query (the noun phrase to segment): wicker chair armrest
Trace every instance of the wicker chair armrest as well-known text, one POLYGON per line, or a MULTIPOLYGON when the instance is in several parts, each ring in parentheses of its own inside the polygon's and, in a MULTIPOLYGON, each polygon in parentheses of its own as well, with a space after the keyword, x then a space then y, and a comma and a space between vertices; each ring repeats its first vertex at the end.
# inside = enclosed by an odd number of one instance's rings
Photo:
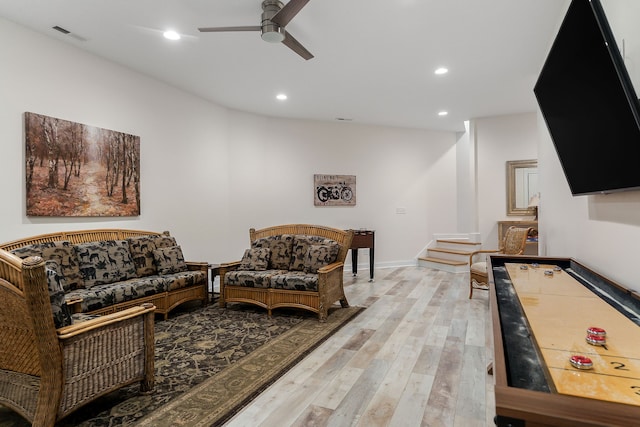
POLYGON ((238 269, 241 263, 241 261, 233 261, 235 262, 221 263, 219 266, 219 274, 221 283, 225 282, 224 281, 224 275, 228 272, 233 271, 238 269))
POLYGON ((156 307, 150 303, 145 303, 140 306, 134 307, 114 313, 102 316, 72 325, 57 329, 58 338, 61 340, 66 340, 93 330, 97 329, 135 317, 146 315, 149 312, 152 317, 156 307))
POLYGON ((334 262, 334 263, 321 267, 318 271, 319 274, 325 274, 340 268, 343 268, 344 264, 343 262, 334 262))
POLYGON ((186 264, 189 271, 208 271, 208 263, 206 262, 202 262, 186 261, 186 264))
POLYGON ((472 252, 469 256, 469 265, 473 264, 473 257, 479 254, 498 253, 502 252, 501 248, 496 250, 480 250, 472 252))
POLYGON ((241 262, 240 260, 237 261, 230 262, 224 263, 222 263, 218 266, 222 269, 223 268, 227 270, 233 270, 238 268, 241 262))

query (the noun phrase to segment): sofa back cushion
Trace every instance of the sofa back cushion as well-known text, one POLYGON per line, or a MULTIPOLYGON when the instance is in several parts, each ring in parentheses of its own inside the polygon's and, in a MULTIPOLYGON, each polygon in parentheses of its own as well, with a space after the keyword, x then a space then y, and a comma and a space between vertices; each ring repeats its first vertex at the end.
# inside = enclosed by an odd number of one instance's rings
POLYGON ((64 283, 64 276, 59 273, 60 269, 59 265, 54 261, 46 261, 45 266, 45 273, 47 281, 49 294, 55 327, 58 328, 71 325, 72 321, 71 312, 67 305, 65 300, 64 283))
POLYGON ((159 248, 155 250, 153 254, 158 274, 162 275, 182 272, 187 271, 188 268, 184 259, 183 253, 180 246, 173 246, 171 247, 159 248))
POLYGON ((82 275, 80 274, 79 263, 75 248, 71 242, 65 240, 59 241, 28 245, 11 251, 15 255, 23 259, 29 256, 40 256, 46 261, 55 261, 58 266, 58 272, 64 276, 64 290, 68 291, 83 288, 84 286, 82 275))
POLYGON ((125 240, 106 240, 79 244, 75 245, 80 267, 80 272, 83 277, 85 287, 89 288, 93 286, 112 283, 129 279, 136 277, 136 270, 129 249, 129 243, 125 240))
POLYGON ((132 237, 127 239, 132 258, 136 269, 136 273, 138 277, 143 277, 156 274, 157 270, 155 265, 153 252, 157 249, 156 243, 157 236, 138 236, 136 237, 132 237))
POLYGON ((320 268, 335 262, 339 251, 339 245, 315 244, 311 244, 308 248, 304 261, 304 273, 317 273, 320 268))
POLYGON ((335 251, 335 256, 331 262, 335 262, 340 248, 338 242, 334 241, 334 240, 318 236, 300 235, 296 235, 294 241, 292 252, 291 262, 289 270, 296 271, 305 271, 305 264, 307 261, 308 250, 311 245, 322 245, 334 247, 332 251, 335 251))
POLYGON ((294 239, 294 235, 283 234, 282 235, 272 236, 257 239, 251 244, 252 248, 269 248, 270 252, 269 269, 288 270, 290 265, 292 249, 294 239))

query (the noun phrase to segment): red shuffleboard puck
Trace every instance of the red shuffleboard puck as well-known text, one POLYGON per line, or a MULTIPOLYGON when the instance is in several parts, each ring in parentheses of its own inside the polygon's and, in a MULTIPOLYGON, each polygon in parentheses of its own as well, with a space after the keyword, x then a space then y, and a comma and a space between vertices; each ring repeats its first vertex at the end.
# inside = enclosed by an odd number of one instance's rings
POLYGON ((587 334, 590 335, 606 336, 606 332, 604 329, 597 327, 589 327, 587 330, 587 334))
POLYGON ((602 335, 598 335, 591 334, 587 335, 586 340, 589 344, 599 346, 604 346, 606 343, 606 337, 602 335))
POLYGON ((575 368, 580 369, 592 369, 593 365, 592 360, 589 358, 585 356, 579 355, 574 355, 570 357, 570 362, 575 368))

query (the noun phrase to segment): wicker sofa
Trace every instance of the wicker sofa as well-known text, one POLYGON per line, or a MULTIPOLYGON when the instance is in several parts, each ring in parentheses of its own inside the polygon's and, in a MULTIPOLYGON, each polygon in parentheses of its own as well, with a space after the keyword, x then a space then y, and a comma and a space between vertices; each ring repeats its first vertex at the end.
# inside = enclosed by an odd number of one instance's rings
POLYGON ((162 233, 138 230, 116 229, 97 229, 45 234, 0 244, 0 249, 23 259, 32 256, 40 256, 46 260, 56 260, 64 280, 65 299, 72 312, 102 315, 112 313, 145 303, 152 303, 156 308, 156 313, 163 314, 166 319, 170 311, 182 303, 193 300, 207 301, 208 264, 204 262, 185 262, 180 247, 168 232, 162 233))
POLYGON ((344 262, 353 237, 353 232, 322 226, 302 224, 289 224, 260 229, 250 229, 250 248, 246 250, 242 260, 220 265, 220 306, 225 307, 228 302, 241 302, 253 304, 266 308, 270 316, 272 309, 283 307, 295 307, 318 313, 320 323, 326 321, 328 309, 334 302, 339 301, 342 307, 348 307, 348 302, 344 292, 343 281, 344 262))
MULTIPOLYGON (((60 310, 65 304, 56 297, 63 294, 58 275, 54 270, 48 268, 41 257, 29 257, 23 260, 5 251, 0 251, 0 299, 2 303, 0 316, 0 404, 12 408, 36 427, 53 427, 55 422, 96 398, 128 384, 139 382, 142 392, 151 392, 154 387, 154 306, 149 303, 104 316, 87 316, 90 320, 78 321, 58 327, 53 306, 60 310)), ((72 316, 67 311, 69 322, 72 316)))

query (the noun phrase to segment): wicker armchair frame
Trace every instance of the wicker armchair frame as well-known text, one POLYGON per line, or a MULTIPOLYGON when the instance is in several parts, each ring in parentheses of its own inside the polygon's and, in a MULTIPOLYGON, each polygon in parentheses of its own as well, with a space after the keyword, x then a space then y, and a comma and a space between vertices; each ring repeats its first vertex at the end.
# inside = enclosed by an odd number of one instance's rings
POLYGON ((335 262, 318 270, 318 291, 301 291, 267 288, 254 288, 226 285, 224 278, 225 274, 238 268, 240 261, 220 264, 220 307, 226 307, 227 302, 241 302, 253 304, 267 309, 269 317, 273 309, 283 307, 290 307, 304 309, 318 314, 320 322, 325 322, 328 314, 328 309, 334 302, 339 301, 342 307, 346 309, 349 305, 344 292, 343 279, 344 262, 352 241, 353 235, 353 230, 347 231, 324 226, 304 224, 288 224, 259 229, 250 228, 250 244, 260 238, 285 234, 317 236, 331 239, 337 242, 340 246, 339 252, 335 262))
POLYGON ((500 244, 500 248, 496 250, 482 250, 471 252, 469 260, 470 271, 469 288, 469 298, 472 298, 474 289, 487 290, 489 289, 486 259, 481 266, 479 262, 474 264, 474 258, 479 254, 488 254, 492 253, 496 254, 517 255, 523 254, 526 248, 526 241, 527 237, 533 229, 521 227, 512 226, 507 229, 503 240, 500 244))
POLYGON ((147 304, 58 329, 55 328, 45 273, 45 261, 39 257, 31 257, 24 260, 0 249, 0 299, 3 305, 0 316, 0 403, 15 410, 35 426, 51 427, 63 417, 96 398, 128 384, 140 382, 141 392, 150 392, 154 386, 154 305, 147 304))

